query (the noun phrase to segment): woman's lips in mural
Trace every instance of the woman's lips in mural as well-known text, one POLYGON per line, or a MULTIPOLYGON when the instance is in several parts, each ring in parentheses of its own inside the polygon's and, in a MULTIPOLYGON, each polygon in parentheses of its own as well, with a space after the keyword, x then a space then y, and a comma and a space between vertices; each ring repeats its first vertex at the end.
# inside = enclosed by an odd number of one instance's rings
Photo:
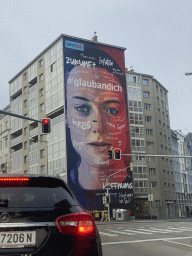
POLYGON ((93 148, 95 148, 93 149, 99 152, 105 151, 113 144, 111 144, 107 142, 102 141, 100 142, 96 141, 94 142, 88 143, 88 145, 89 145, 93 148))

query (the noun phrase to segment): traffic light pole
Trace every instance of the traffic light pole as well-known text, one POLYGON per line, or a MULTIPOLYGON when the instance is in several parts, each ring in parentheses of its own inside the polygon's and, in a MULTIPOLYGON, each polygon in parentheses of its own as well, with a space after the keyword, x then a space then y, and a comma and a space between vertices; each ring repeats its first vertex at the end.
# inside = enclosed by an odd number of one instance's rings
POLYGON ((1 110, 0 109, 0 114, 8 115, 20 118, 28 120, 42 123, 42 121, 34 119, 24 116, 20 115, 5 111, 1 110))
MULTIPOLYGON (((131 171, 133 171, 133 167, 132 163, 129 164, 131 165, 117 172, 106 177, 106 182, 107 194, 106 195, 108 199, 109 197, 109 186, 108 179, 116 174, 118 174, 118 173, 127 169, 130 168, 131 171)), ((110 223, 110 200, 108 204, 107 203, 108 211, 108 220, 110 223)))

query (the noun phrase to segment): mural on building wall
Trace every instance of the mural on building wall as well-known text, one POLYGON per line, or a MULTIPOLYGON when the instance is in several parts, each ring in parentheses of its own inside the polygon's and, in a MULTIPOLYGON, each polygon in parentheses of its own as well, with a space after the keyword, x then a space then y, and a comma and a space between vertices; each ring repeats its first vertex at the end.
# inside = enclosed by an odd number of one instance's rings
POLYGON ((68 183, 70 187, 83 207, 88 210, 101 210, 104 208, 102 198, 106 191, 106 177, 124 168, 125 170, 109 178, 112 208, 121 208, 130 209, 133 213, 133 201, 132 174, 129 169, 126 169, 131 161, 131 156, 122 156, 121 160, 109 160, 108 151, 112 148, 120 148, 122 154, 130 154, 130 144, 126 86, 125 73, 124 50, 118 48, 100 45, 99 44, 67 37, 64 37, 63 43, 64 49, 64 69, 65 91, 66 140, 67 146, 67 167, 68 183))

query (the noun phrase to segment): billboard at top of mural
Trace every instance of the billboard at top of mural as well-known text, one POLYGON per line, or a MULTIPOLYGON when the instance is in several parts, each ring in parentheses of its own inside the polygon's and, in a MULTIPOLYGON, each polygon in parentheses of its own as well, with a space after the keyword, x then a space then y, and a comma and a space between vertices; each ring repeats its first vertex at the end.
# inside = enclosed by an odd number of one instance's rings
POLYGON ((68 183, 70 187, 83 207, 88 210, 104 210, 102 198, 106 191, 106 177, 124 169, 123 171, 109 178, 111 199, 112 208, 121 208, 130 209, 133 213, 133 200, 132 175, 128 167, 131 160, 130 156, 122 156, 121 160, 109 160, 108 150, 117 148, 120 149, 122 154, 130 154, 129 124, 128 120, 127 99, 125 73, 124 48, 113 47, 86 41, 80 39, 63 37, 64 55, 65 100, 66 130, 67 156, 67 171, 68 183))

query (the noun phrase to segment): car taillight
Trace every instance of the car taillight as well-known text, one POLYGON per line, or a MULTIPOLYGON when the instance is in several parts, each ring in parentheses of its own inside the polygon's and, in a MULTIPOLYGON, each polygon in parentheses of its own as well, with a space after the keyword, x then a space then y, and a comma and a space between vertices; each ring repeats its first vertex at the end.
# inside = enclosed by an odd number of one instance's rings
POLYGON ((79 213, 74 213, 65 215, 57 218, 55 223, 59 231, 63 234, 76 235, 80 236, 91 235, 95 235, 96 233, 95 229, 95 225, 94 221, 92 217, 89 213, 83 212, 77 212, 79 213))

